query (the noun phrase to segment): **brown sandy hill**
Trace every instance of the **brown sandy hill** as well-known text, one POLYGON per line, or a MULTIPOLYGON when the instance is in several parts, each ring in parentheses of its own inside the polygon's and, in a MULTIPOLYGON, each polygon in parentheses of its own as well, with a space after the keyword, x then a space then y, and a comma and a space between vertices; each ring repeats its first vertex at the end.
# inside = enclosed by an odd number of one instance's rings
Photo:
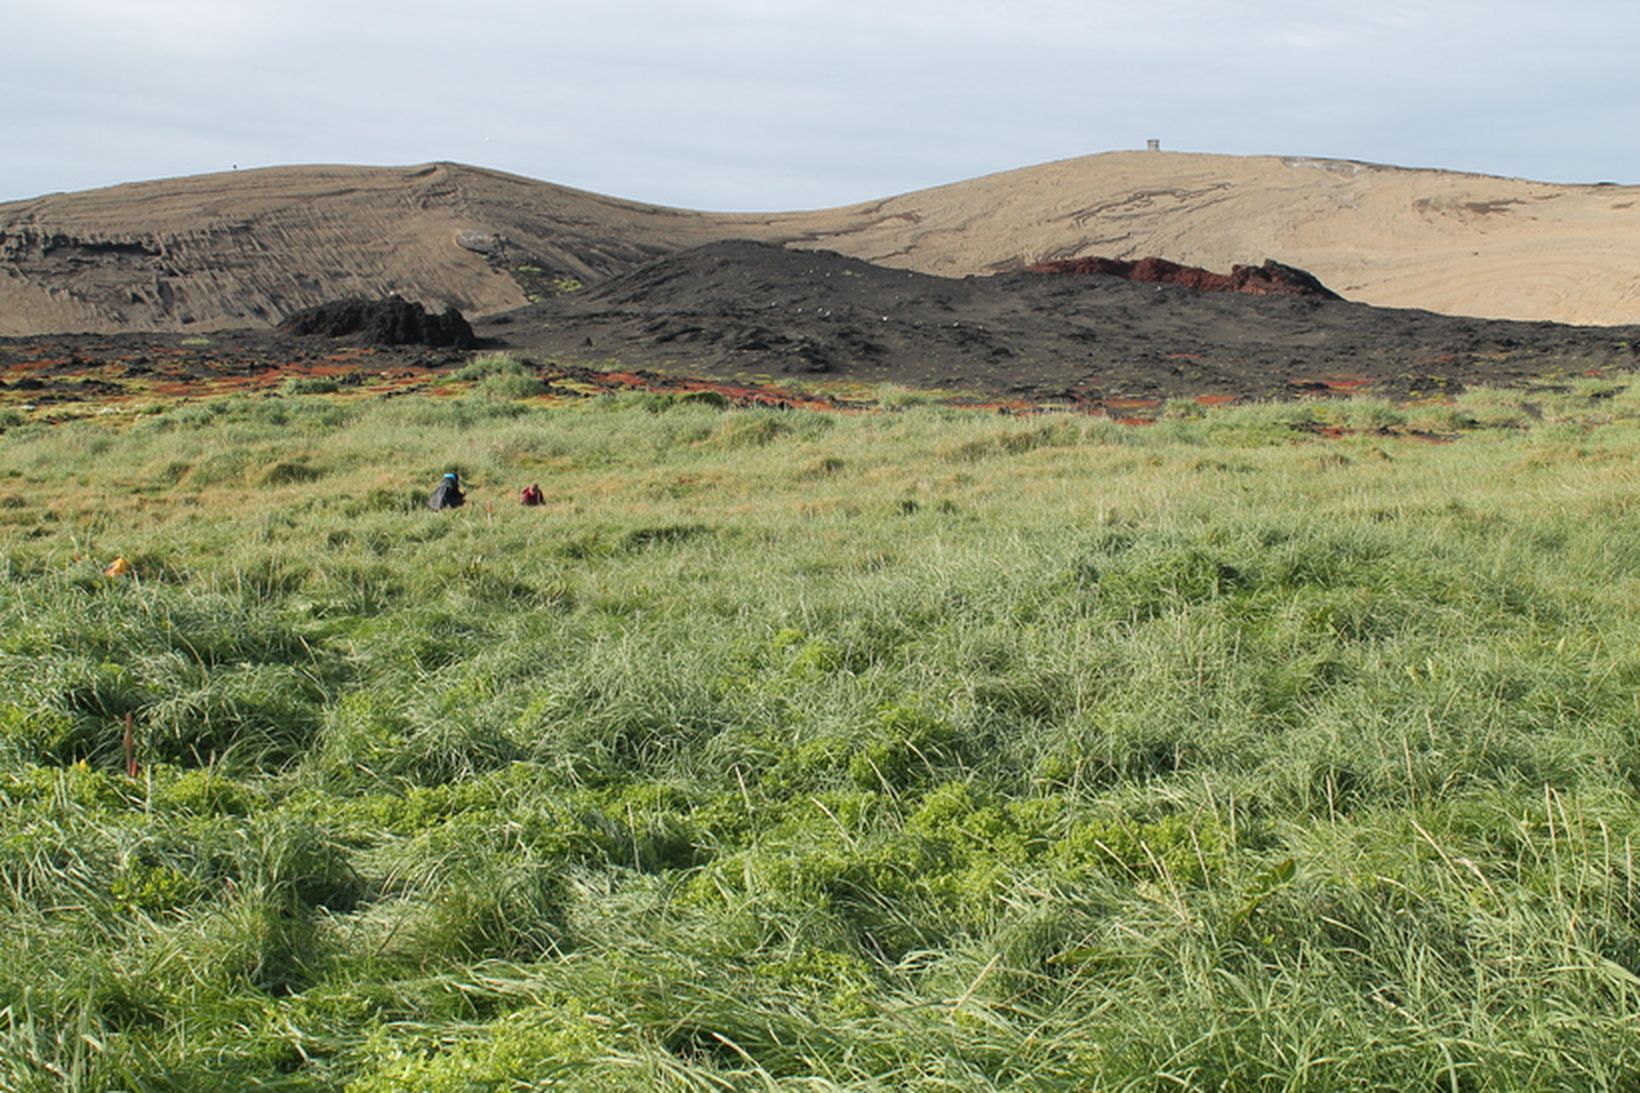
POLYGON ((954 277, 1010 270, 1035 262, 1089 255, 1132 259, 1153 255, 1214 270, 1273 258, 1305 268, 1350 299, 1382 306, 1415 306, 1452 314, 1606 324, 1640 321, 1640 187, 1571 186, 1329 160, 1136 152, 1075 158, 839 209, 775 214, 709 214, 634 203, 477 168, 442 163, 412 168, 292 167, 135 184, 0 205, 0 335, 69 330, 215 329, 268 323, 336 297, 399 294, 435 309, 453 304, 472 316, 510 310, 557 276, 597 281, 660 255, 716 240, 743 238, 830 249, 885 265, 954 277))
POLYGON ((877 206, 880 223, 824 244, 867 259, 948 274, 1016 268, 1020 263, 1092 255, 1120 258, 1154 256, 1218 270, 1271 257, 1307 270, 1349 299, 1384 307, 1417 307, 1450 314, 1597 324, 1640 322, 1640 186, 1567 186, 1471 174, 1389 167, 1339 160, 1133 152, 1085 157, 1004 173, 890 199, 877 206))
POLYGON ((0 205, 0 334, 25 335, 42 331, 199 330, 268 325, 307 307, 342 297, 380 297, 396 293, 438 309, 451 304, 472 315, 520 307, 527 299, 511 268, 521 266, 595 280, 670 251, 719 237, 708 218, 621 201, 504 174, 448 163, 409 168, 307 167, 276 168, 134 184, 0 205))

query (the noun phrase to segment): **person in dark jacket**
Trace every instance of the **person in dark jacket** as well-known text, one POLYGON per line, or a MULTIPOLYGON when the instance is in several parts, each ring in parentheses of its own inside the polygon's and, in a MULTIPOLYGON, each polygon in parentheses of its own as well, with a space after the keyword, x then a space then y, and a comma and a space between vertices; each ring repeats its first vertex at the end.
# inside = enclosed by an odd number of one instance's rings
POLYGON ((431 494, 428 501, 428 507, 435 511, 461 507, 465 501, 465 495, 461 489, 458 475, 454 472, 448 472, 431 494))

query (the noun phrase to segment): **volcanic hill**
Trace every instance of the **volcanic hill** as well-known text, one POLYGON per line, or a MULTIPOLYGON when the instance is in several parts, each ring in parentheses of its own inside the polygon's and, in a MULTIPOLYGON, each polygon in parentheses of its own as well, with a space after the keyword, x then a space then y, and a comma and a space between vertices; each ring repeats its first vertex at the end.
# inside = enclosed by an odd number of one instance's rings
POLYGON ((471 318, 501 313, 573 285, 597 282, 690 247, 731 238, 827 249, 885 266, 953 277, 1017 270, 1034 263, 1089 256, 1119 259, 1154 257, 1215 270, 1272 259, 1304 268, 1348 299, 1388 307, 1419 307, 1448 314, 1598 324, 1640 322, 1640 187, 1574 186, 1320 159, 1125 152, 1072 159, 830 210, 761 214, 702 213, 624 201, 494 171, 445 163, 405 168, 283 167, 143 183, 0 204, 0 334, 22 336, 61 331, 205 331, 274 324, 293 313, 337 298, 400 295, 437 311, 453 305, 471 318))

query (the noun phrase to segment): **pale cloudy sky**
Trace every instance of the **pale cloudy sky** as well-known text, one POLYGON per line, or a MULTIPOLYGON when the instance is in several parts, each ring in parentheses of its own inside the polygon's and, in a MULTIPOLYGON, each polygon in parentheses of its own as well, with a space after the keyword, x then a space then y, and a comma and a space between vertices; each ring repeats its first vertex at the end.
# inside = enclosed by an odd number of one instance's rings
POLYGON ((811 208, 873 198, 1048 160, 1142 145, 1153 136, 1175 150, 1329 156, 1572 182, 1640 182, 1635 43, 1640 40, 1640 5, 1618 0, 866 0, 185 0, 0 0, 6 50, 0 88, 0 201, 143 179, 288 163, 408 164, 452 159, 638 200, 708 209, 811 208))

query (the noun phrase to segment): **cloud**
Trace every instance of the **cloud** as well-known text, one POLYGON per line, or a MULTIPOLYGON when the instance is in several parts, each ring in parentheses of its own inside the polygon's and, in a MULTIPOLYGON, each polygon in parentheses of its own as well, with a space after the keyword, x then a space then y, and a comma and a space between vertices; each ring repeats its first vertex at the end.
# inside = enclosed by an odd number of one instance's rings
POLYGON ((673 0, 397 2, 170 0, 136 4, 89 0, 12 0, 8 30, 30 46, 10 58, 0 101, 0 197, 255 163, 316 162, 409 163, 451 157, 638 199, 715 208, 784 208, 859 200, 1049 159, 1163 140, 1165 147, 1211 151, 1315 154, 1583 179, 1640 177, 1640 151, 1628 144, 1629 44, 1640 30, 1640 11, 1586 0, 1410 3, 1399 0, 1174 0, 1162 6, 1100 0, 788 0, 673 0))
POLYGON ((113 0, 12 0, 14 25, 29 29, 34 41, 53 46, 59 59, 72 62, 88 53, 103 57, 124 57, 133 68, 167 59, 208 59, 254 52, 279 22, 277 6, 241 0, 139 0, 130 3, 113 0))

